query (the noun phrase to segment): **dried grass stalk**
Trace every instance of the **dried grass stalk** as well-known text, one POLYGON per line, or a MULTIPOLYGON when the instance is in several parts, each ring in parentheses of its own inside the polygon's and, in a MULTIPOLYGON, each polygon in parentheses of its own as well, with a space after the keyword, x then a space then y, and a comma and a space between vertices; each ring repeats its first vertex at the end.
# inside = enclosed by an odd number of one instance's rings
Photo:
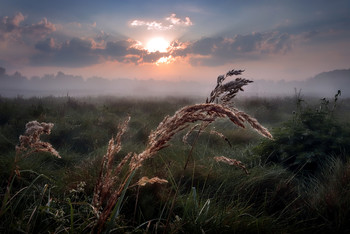
POLYGON ((201 124, 197 124, 195 125, 184 135, 182 140, 184 144, 188 144, 189 145, 188 141, 187 141, 190 134, 191 134, 196 131, 197 131, 198 137, 205 129, 206 129, 211 122, 202 122, 201 124), (195 129, 197 128, 199 127, 199 129, 197 130, 195 129))
POLYGON ((215 135, 221 138, 226 141, 229 145, 231 148, 232 146, 230 142, 226 136, 219 132, 214 130, 212 130, 211 129, 210 134, 215 135))
POLYGON ((161 179, 158 177, 149 178, 146 176, 142 177, 136 184, 136 185, 141 186, 145 186, 147 184, 152 184, 156 183, 161 184, 168 183, 168 181, 164 179, 161 179))
POLYGON ((19 137, 19 145, 16 146, 16 153, 17 157, 19 157, 23 158, 27 157, 33 153, 38 152, 46 152, 50 153, 56 157, 61 158, 59 154, 53 147, 50 143, 41 141, 39 137, 43 134, 45 134, 49 135, 54 125, 53 123, 46 123, 44 122, 40 123, 36 121, 31 121, 26 124, 25 129, 26 127, 25 133, 19 137))
POLYGON ((127 126, 130 120, 130 116, 128 116, 126 120, 122 123, 117 126, 119 130, 115 138, 112 137, 108 145, 107 151, 102 160, 98 179, 94 189, 94 192, 92 205, 93 205, 97 211, 106 200, 110 194, 112 189, 111 189, 114 185, 122 168, 130 158, 132 154, 129 154, 123 158, 123 159, 119 164, 116 169, 117 173, 112 172, 114 171, 112 165, 114 161, 114 157, 121 149, 121 139, 122 135, 126 132, 127 126))
POLYGON ((218 118, 222 118, 227 117, 236 125, 240 127, 245 128, 244 122, 247 121, 257 132, 266 137, 272 138, 272 136, 267 129, 260 125, 257 120, 242 112, 235 109, 230 109, 220 104, 208 103, 198 104, 185 107, 179 110, 171 117, 167 116, 159 125, 156 130, 151 132, 148 141, 148 147, 141 153, 132 157, 130 163, 130 169, 133 170, 141 166, 143 161, 151 157, 163 148, 167 147, 170 140, 174 135, 187 127, 191 123, 198 121, 206 122, 210 124, 218 118))
POLYGON ((200 127, 200 124, 195 124, 183 137, 182 139, 183 143, 188 145, 189 144, 188 141, 187 141, 190 134, 195 131, 196 128, 200 127))
POLYGON ((245 166, 242 162, 235 159, 228 158, 224 156, 217 156, 213 158, 215 159, 214 160, 218 162, 222 162, 228 164, 228 165, 232 165, 240 168, 244 170, 246 174, 250 174, 249 173, 245 166))
POLYGON ((260 134, 270 139, 273 139, 273 137, 269 131, 264 127, 254 118, 250 116, 244 112, 238 110, 234 108, 231 109, 236 112, 240 117, 242 120, 248 122, 252 128, 260 134))

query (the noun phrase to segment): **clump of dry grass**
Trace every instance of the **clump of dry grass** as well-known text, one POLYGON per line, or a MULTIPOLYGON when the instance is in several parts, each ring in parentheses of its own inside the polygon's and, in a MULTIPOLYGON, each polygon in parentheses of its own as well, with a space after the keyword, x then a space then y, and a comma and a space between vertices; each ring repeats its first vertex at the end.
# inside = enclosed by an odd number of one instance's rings
MULTIPOLYGON (((121 194, 117 192, 119 190, 115 191, 115 186, 120 178, 118 177, 123 167, 128 161, 131 158, 132 154, 130 153, 123 158, 116 168, 113 167, 114 160, 115 155, 121 150, 121 136, 125 133, 128 124, 130 120, 130 116, 121 124, 119 124, 118 128, 119 130, 117 136, 109 141, 107 151, 102 160, 98 179, 94 189, 94 193, 93 197, 92 204, 96 213, 99 214, 100 209, 107 199, 108 198, 117 197, 121 194)), ((110 204, 113 201, 109 201, 110 204)))
POLYGON ((24 135, 20 135, 19 140, 19 145, 16 146, 15 167, 15 172, 19 177, 20 173, 18 163, 20 160, 25 158, 36 152, 46 152, 50 153, 56 157, 61 158, 59 154, 53 147, 50 143, 41 141, 40 137, 44 134, 49 135, 54 125, 53 123, 48 123, 42 122, 40 123, 36 121, 31 121, 26 124, 25 128, 26 128, 24 135))
MULTIPOLYGON (((166 116, 156 129, 150 133, 147 145, 144 151, 140 153, 128 153, 115 168, 112 167, 114 156, 121 150, 121 137, 126 130, 130 117, 119 126, 119 132, 116 139, 112 138, 109 143, 106 155, 103 158, 99 177, 95 187, 94 195, 92 204, 98 216, 97 227, 97 232, 101 232, 106 222, 122 193, 129 186, 130 180, 136 170, 142 166, 144 161, 155 156, 158 151, 168 146, 170 141, 174 135, 187 128, 191 124, 200 121, 199 133, 218 118, 227 118, 235 125, 245 128, 245 123, 247 123, 262 136, 272 139, 272 136, 266 128, 259 124, 257 120, 251 117, 247 114, 234 108, 230 108, 228 104, 231 100, 243 86, 253 82, 242 78, 238 78, 225 84, 222 83, 228 76, 239 75, 244 71, 240 70, 232 70, 224 75, 218 77, 216 86, 205 103, 186 106, 180 109, 172 116, 166 116), (124 167, 127 167, 125 175, 121 178, 121 172, 124 167), (216 100, 219 103, 212 103, 216 100)), ((230 159, 222 156, 214 159, 223 162, 240 167, 247 173, 249 173, 241 162, 234 159, 230 159)), ((166 182, 158 177, 150 179, 143 177, 135 184, 142 185, 155 182, 166 182)), ((199 126, 195 125, 191 129, 184 137, 185 143, 189 133, 195 130, 199 126)))
POLYGON ((25 127, 26 129, 24 134, 19 137, 20 142, 18 146, 16 146, 16 153, 21 155, 22 158, 26 157, 35 152, 48 152, 55 156, 59 158, 62 158, 59 154, 53 147, 50 143, 41 141, 39 137, 43 134, 47 134, 48 136, 51 132, 51 130, 54 125, 53 123, 46 123, 44 122, 40 123, 36 121, 32 121, 27 123, 25 127))
POLYGON ((8 179, 6 191, 3 197, 3 203, 0 210, 0 216, 4 214, 8 208, 7 206, 9 205, 11 200, 15 197, 17 193, 12 197, 10 198, 11 194, 12 186, 16 174, 18 178, 21 176, 20 171, 19 162, 24 159, 37 152, 46 152, 50 153, 56 157, 61 158, 59 154, 53 147, 50 143, 41 141, 40 137, 44 134, 49 135, 54 125, 53 123, 48 123, 42 122, 40 123, 36 121, 29 121, 25 127, 25 131, 24 135, 20 135, 19 140, 19 144, 15 148, 16 153, 15 155, 13 168, 8 179))

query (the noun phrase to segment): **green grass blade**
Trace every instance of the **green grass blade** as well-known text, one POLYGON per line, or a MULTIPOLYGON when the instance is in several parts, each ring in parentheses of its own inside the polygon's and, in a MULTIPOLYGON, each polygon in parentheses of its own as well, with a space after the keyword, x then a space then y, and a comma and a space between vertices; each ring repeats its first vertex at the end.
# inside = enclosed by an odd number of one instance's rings
POLYGON ((69 233, 74 233, 74 210, 70 199, 68 197, 67 200, 70 207, 70 229, 69 233))
POLYGON ((110 221, 108 222, 107 227, 105 233, 109 233, 111 229, 115 224, 115 220, 118 216, 120 212, 121 206, 125 196, 127 190, 132 179, 135 174, 136 170, 132 171, 126 183, 121 195, 117 201, 117 202, 110 216, 110 221))

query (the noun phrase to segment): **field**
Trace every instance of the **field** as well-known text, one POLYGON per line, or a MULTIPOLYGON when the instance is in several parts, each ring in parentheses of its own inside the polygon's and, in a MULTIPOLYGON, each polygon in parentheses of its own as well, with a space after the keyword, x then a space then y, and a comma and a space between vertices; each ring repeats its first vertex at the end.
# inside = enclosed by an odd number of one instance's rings
POLYGON ((107 97, 94 97, 76 98, 72 97, 14 98, 0 98, 0 174, 1 178, 0 199, 1 204, 0 219, 0 233, 7 233, 87 233, 91 232, 134 233, 350 233, 350 127, 348 121, 350 117, 350 102, 338 95, 321 100, 297 94, 293 97, 264 98, 260 97, 235 97, 235 107, 255 118, 274 135, 272 140, 259 135, 249 124, 244 128, 238 127, 227 118, 218 118, 204 129, 199 120, 173 134, 168 142, 133 171, 118 167, 129 152, 140 154, 147 148, 149 135, 167 115, 172 116, 180 108, 203 102, 201 98, 180 98, 142 99, 107 97), (20 151, 19 136, 25 134, 27 122, 34 121, 54 124, 50 134, 40 136, 43 142, 48 142, 59 152, 60 158, 45 150, 20 151), (213 158, 224 155, 234 165, 228 165, 213 158), (121 138, 109 143, 110 139, 117 136, 121 138), (111 150, 113 145, 120 150, 111 150), (109 214, 105 207, 111 207, 109 214))

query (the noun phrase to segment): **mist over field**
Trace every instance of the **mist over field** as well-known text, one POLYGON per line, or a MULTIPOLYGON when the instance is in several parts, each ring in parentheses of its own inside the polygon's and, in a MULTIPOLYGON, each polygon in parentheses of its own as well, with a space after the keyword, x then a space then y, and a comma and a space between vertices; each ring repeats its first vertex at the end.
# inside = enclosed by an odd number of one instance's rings
MULTIPOLYGON (((17 72, 13 74, 7 74, 5 68, 0 68, 0 95, 4 97, 12 97, 21 96, 25 97, 42 96, 65 96, 67 95, 75 97, 82 96, 101 96, 105 95, 131 97, 163 97, 170 96, 205 97, 210 91, 213 85, 216 81, 216 77, 213 77, 212 82, 186 81, 147 80, 127 79, 116 79, 112 80, 99 77, 95 77, 85 78, 81 76, 74 76, 60 72, 40 77, 28 77, 17 72)), ((245 90, 244 96, 270 97, 277 96, 291 96, 295 94, 295 90, 301 90, 304 95, 318 97, 329 97, 341 90, 343 97, 350 97, 350 69, 344 69, 320 73, 314 77, 300 81, 288 81, 282 80, 278 81, 264 80, 256 80, 252 77, 246 77, 254 81, 245 90)), ((243 73, 241 77, 245 77, 243 73)))

